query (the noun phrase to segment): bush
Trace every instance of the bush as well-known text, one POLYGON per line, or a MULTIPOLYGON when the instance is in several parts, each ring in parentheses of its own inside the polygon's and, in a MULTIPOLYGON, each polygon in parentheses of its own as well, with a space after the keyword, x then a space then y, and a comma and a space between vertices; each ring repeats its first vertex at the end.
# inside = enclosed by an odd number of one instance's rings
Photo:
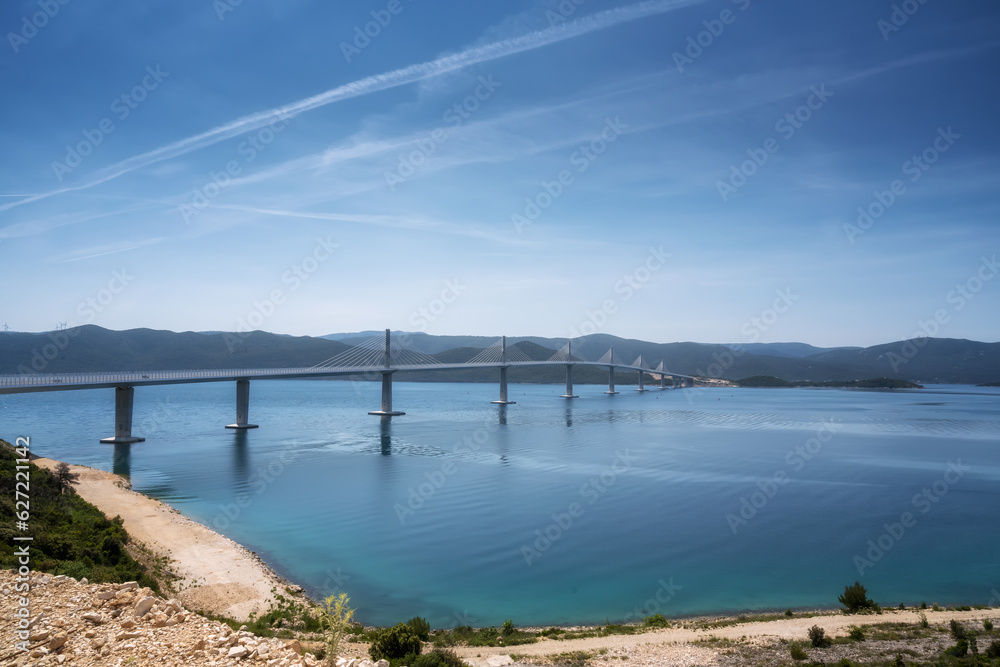
POLYGON ((404 661, 412 667, 465 667, 465 663, 459 658, 455 652, 449 649, 443 649, 437 648, 426 654, 409 658, 404 661))
POLYGON ((428 621, 421 617, 414 617, 406 623, 418 638, 422 641, 429 641, 430 625, 428 621))
POLYGON ((658 613, 644 618, 643 624, 647 627, 653 627, 664 628, 669 627, 669 622, 662 614, 658 613))
POLYGON ((790 654, 793 659, 799 661, 807 659, 807 655, 800 645, 796 643, 792 643, 790 646, 790 654))
POLYGON ((515 629, 516 629, 511 618, 504 621, 501 632, 503 636, 508 636, 514 633, 515 629))
POLYGON ((793 615, 793 613, 791 609, 786 609, 785 614, 786 617, 792 617, 793 615))
POLYGON ((849 630, 848 634, 849 638, 855 641, 865 641, 865 636, 864 632, 862 628, 857 626, 852 626, 849 630))
POLYGON ((812 646, 816 648, 823 648, 831 645, 831 640, 826 637, 825 630, 818 625, 814 625, 809 629, 808 634, 812 646))
POLYGON ((845 586, 844 593, 838 597, 839 602, 844 605, 848 613, 856 613, 862 610, 872 610, 874 607, 874 602, 867 597, 867 590, 860 582, 856 581, 852 586, 845 586))
POLYGON ((327 597, 317 609, 319 625, 325 637, 325 650, 326 660, 329 665, 334 665, 336 660, 339 656, 339 648, 342 640, 353 619, 354 611, 348 607, 349 599, 346 593, 342 592, 338 595, 327 597))
POLYGON ((986 650, 985 655, 990 659, 1000 658, 1000 640, 994 640, 986 650))
POLYGON ((946 654, 953 657, 965 657, 968 653, 969 646, 967 639, 960 639, 955 646, 950 648, 945 651, 946 654))
POLYGON ((385 659, 391 660, 406 657, 410 655, 418 656, 421 652, 421 643, 419 638, 408 625, 401 623, 393 627, 381 629, 375 631, 369 651, 370 655, 374 661, 385 659))
POLYGON ((952 619, 949 624, 950 628, 950 632, 952 636, 955 640, 962 640, 967 639, 967 634, 965 629, 963 625, 956 621, 957 620, 952 619))
POLYGON ((983 624, 984 630, 988 632, 993 630, 994 626, 994 625, 991 619, 987 618, 983 620, 983 624))
POLYGON ((920 627, 923 628, 928 628, 929 624, 926 615, 927 614, 921 613, 919 617, 920 619, 920 627))

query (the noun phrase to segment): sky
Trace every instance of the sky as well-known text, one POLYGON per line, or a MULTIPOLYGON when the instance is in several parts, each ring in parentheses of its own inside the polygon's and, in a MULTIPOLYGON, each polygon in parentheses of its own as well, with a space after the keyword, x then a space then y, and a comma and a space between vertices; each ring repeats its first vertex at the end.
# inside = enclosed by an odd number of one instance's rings
POLYGON ((123 3, 100 0, 9 0, 0 6, 0 198, 1 324, 20 332, 94 323, 110 329, 261 330, 298 335, 385 329, 451 334, 571 337, 598 332, 659 342, 805 342, 822 346, 879 344, 924 335, 998 342, 1000 215, 1000 4, 982 1, 614 0, 374 0, 370 2, 169 0, 123 3))

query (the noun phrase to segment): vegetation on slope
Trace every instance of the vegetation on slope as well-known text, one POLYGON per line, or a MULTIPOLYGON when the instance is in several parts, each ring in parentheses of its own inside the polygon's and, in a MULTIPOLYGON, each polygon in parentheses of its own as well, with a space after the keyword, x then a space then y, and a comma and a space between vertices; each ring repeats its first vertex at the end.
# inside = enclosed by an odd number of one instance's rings
POLYGON ((861 380, 843 381, 799 381, 791 382, 772 376, 753 376, 734 381, 741 387, 767 388, 782 387, 815 387, 838 388, 889 389, 904 389, 923 388, 922 385, 905 380, 884 377, 861 380))
MULTIPOLYGON (((73 490, 71 481, 64 476, 62 482, 54 473, 29 463, 27 493, 24 486, 24 474, 18 479, 18 455, 11 444, 0 439, 0 544, 15 545, 14 536, 30 536, 34 539, 28 543, 32 570, 65 575, 78 579, 84 577, 93 583, 137 581, 141 585, 159 591, 158 583, 148 575, 144 567, 126 552, 129 538, 119 517, 109 521, 101 511, 78 496, 73 490), (18 500, 24 502, 24 495, 28 497, 29 507, 28 530, 18 531, 15 522, 18 513, 24 511, 24 505, 16 506, 18 500), (21 490, 22 497, 16 497, 16 490, 21 490)), ((0 551, 0 569, 17 569, 20 565, 12 547, 0 551)))

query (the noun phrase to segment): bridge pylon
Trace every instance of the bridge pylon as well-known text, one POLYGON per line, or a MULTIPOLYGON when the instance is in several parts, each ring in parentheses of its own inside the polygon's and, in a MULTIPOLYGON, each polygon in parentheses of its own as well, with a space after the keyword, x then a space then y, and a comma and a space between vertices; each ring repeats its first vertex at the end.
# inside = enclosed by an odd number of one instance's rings
MULTIPOLYGON (((573 381, 572 377, 573 363, 566 363, 566 389, 565 394, 561 395, 562 398, 570 399, 579 397, 573 393, 573 381)), ((572 362, 571 341, 567 341, 567 361, 572 362)))
POLYGON ((613 363, 609 367, 609 375, 608 390, 604 393, 608 395, 617 395, 619 392, 615 388, 615 366, 613 365, 614 359, 614 354, 613 347, 611 347, 608 354, 609 360, 613 363))
POLYGON ((384 417, 400 416, 405 414, 404 412, 392 410, 392 374, 396 371, 391 366, 391 354, 390 329, 385 329, 385 345, 383 359, 382 382, 381 409, 376 411, 369 411, 368 414, 384 417))
POLYGON ((502 336, 501 340, 500 359, 502 364, 499 368, 500 376, 499 399, 490 403, 504 405, 514 404, 517 402, 508 400, 507 373, 508 366, 504 364, 507 362, 506 347, 506 337, 502 336))

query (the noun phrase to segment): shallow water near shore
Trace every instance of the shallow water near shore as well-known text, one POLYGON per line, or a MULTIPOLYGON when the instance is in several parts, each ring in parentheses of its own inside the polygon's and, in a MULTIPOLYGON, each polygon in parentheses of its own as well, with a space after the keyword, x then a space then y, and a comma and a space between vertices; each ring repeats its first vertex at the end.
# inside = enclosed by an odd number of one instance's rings
POLYGON ((318 598, 344 589, 366 624, 391 624, 420 614, 437 627, 498 624, 511 617, 519 625, 600 623, 660 612, 667 616, 792 607, 833 606, 844 585, 860 579, 881 604, 987 603, 1000 587, 1000 389, 956 386, 894 392, 791 389, 695 389, 637 392, 626 385, 618 396, 603 396, 604 386, 577 386, 578 399, 561 400, 562 386, 510 385, 511 406, 492 406, 496 385, 395 383, 394 406, 408 413, 389 422, 365 414, 379 403, 377 383, 317 381, 260 381, 252 383, 250 416, 261 428, 238 433, 222 427, 233 420, 235 389, 229 382, 137 388, 133 431, 147 442, 117 447, 97 442, 113 430, 113 391, 95 390, 0 396, 0 438, 30 435, 35 454, 130 475, 134 489, 160 499, 259 553, 274 569, 318 598))

